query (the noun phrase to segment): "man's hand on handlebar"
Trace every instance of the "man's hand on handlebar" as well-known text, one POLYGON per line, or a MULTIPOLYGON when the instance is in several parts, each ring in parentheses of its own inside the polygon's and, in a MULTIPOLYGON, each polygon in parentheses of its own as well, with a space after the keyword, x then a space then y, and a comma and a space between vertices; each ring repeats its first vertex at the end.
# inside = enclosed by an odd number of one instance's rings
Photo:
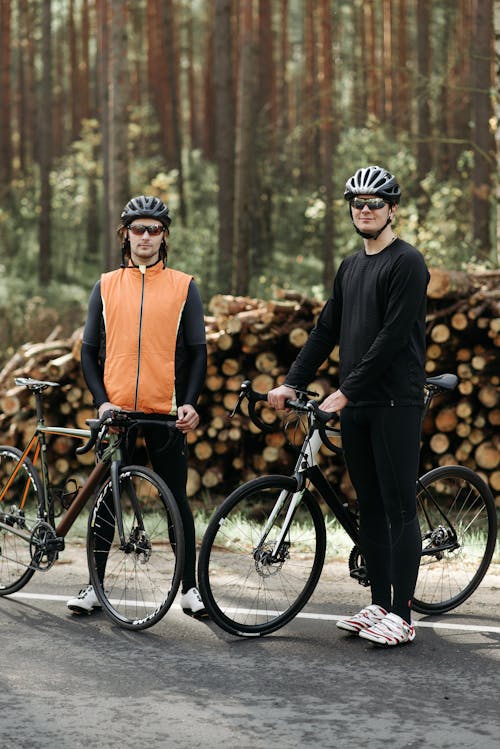
MULTIPOLYGON (((122 410, 120 407, 110 402, 105 402, 98 407, 98 413, 99 419, 102 419, 105 414, 110 411, 118 411, 122 410)), ((119 429, 116 427, 110 427, 109 430, 110 433, 118 433, 119 429)))
POLYGON ((98 416, 100 420, 103 417, 106 412, 111 411, 118 411, 122 410, 120 407, 110 402, 104 402, 99 406, 98 411, 98 416))
MULTIPOLYGON (((286 409, 286 400, 293 400, 297 397, 294 389, 286 385, 282 385, 269 391, 267 398, 269 405, 278 410, 286 409)), ((331 394, 320 404, 321 410, 334 413, 342 410, 347 405, 348 401, 347 397, 338 389, 331 394)))
POLYGON ((331 394, 320 404, 321 410, 331 412, 339 412, 347 405, 348 401, 347 397, 342 393, 340 389, 338 389, 333 393, 331 394))
POLYGON ((286 385, 282 385, 269 391, 267 397, 268 404, 277 410, 284 410, 286 400, 293 400, 297 397, 294 389, 286 385))

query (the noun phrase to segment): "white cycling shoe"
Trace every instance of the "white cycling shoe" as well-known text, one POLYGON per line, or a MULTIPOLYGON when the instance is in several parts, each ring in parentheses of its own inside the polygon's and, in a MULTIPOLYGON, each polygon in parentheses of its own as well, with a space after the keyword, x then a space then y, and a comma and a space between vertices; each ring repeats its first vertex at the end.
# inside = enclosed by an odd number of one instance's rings
POLYGON ((89 585, 82 589, 81 589, 77 596, 68 600, 66 605, 72 612, 80 614, 91 614, 96 610, 100 610, 102 607, 96 595, 92 585, 89 585))
POLYGON ((208 616, 201 595, 196 587, 193 587, 185 593, 181 595, 180 602, 181 607, 184 613, 194 618, 207 618, 208 616))

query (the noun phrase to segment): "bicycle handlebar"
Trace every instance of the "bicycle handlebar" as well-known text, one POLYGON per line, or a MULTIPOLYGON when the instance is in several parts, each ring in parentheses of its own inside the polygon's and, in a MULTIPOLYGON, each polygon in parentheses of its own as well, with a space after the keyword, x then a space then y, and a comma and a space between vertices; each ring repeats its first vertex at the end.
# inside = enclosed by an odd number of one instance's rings
POLYGON ((116 427, 127 431, 135 426, 152 425, 167 427, 171 429, 175 429, 175 422, 170 419, 149 416, 142 412, 138 412, 110 409, 104 413, 100 419, 89 419, 85 422, 89 425, 91 434, 89 440, 83 445, 75 449, 76 453, 80 455, 87 453, 96 445, 98 439, 102 441, 104 434, 111 427, 116 427))
MULTIPOLYGON (((308 413, 312 413, 323 444, 330 450, 339 454, 343 453, 342 449, 330 441, 326 433, 327 429, 340 435, 340 430, 335 428, 328 428, 326 423, 337 415, 334 413, 325 411, 320 409, 317 401, 308 399, 308 396, 314 394, 309 391, 304 391, 294 388, 299 395, 297 399, 286 399, 285 406, 297 412, 308 413)), ((249 380, 245 380, 241 385, 238 401, 230 415, 232 417, 239 411, 242 401, 246 398, 248 402, 248 414, 250 419, 259 430, 265 433, 270 433, 274 431, 273 427, 265 423, 258 415, 256 409, 256 404, 261 401, 267 401, 267 394, 260 393, 253 390, 249 380)))

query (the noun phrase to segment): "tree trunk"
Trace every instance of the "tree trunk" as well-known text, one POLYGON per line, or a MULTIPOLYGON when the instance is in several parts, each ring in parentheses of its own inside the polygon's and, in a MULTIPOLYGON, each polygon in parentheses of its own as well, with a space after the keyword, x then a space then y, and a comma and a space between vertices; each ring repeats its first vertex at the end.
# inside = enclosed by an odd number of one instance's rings
POLYGON ((42 6, 42 75, 39 104, 38 128, 40 147, 39 155, 40 175, 40 208, 39 231, 39 260, 38 275, 41 286, 46 286, 51 279, 51 192, 50 175, 52 163, 52 75, 51 71, 52 57, 51 34, 51 0, 44 0, 42 6))
POLYGON ((247 294, 249 287, 249 260, 251 217, 251 207, 253 188, 253 165, 252 146, 255 130, 255 59, 253 17, 253 0, 240 0, 240 62, 237 98, 236 142, 234 223, 235 265, 233 269, 233 292, 239 294, 247 294))
POLYGON ((198 150, 201 144, 200 135, 200 123, 197 104, 197 80, 195 70, 195 64, 194 60, 195 52, 194 21, 193 17, 190 13, 187 22, 187 56, 188 60, 187 83, 189 107, 189 120, 190 152, 198 150))
POLYGON ((208 28, 208 33, 206 43, 206 58, 204 62, 203 79, 203 117, 204 125, 202 133, 202 140, 203 152, 206 159, 210 161, 214 161, 216 157, 215 121, 214 90, 214 50, 215 0, 208 0, 207 4, 208 28))
POLYGON ((384 85, 383 89, 384 99, 384 122, 388 125, 390 131, 393 120, 393 89, 395 81, 394 76, 394 67, 393 52, 394 42, 392 38, 391 15, 396 12, 394 4, 391 0, 383 0, 382 4, 383 22, 383 79, 384 85))
POLYGON ((329 0, 322 0, 320 8, 320 16, 319 33, 321 54, 320 61, 321 68, 320 72, 321 144, 322 183, 324 188, 325 216, 323 239, 323 282, 325 290, 330 289, 334 273, 333 254, 333 223, 333 126, 334 117, 333 106, 334 97, 333 86, 333 65, 332 52, 333 46, 332 17, 329 0))
POLYGON ((395 124, 399 132, 407 133, 411 133, 411 110, 409 94, 410 89, 408 69, 408 15, 407 0, 399 0, 399 14, 398 25, 394 32, 393 36, 398 42, 396 83, 395 92, 395 102, 394 106, 395 124))
POLYGON ((304 55, 305 65, 301 109, 301 128, 303 132, 302 141, 302 159, 301 172, 306 183, 312 183, 317 184, 320 170, 319 159, 319 102, 317 94, 317 81, 318 75, 317 66, 316 43, 315 4, 313 0, 306 0, 304 7, 304 55))
POLYGON ((366 69, 365 73, 367 80, 367 100, 368 112, 379 121, 382 119, 382 109, 383 97, 381 96, 382 82, 382 73, 380 57, 379 58, 381 44, 379 35, 377 34, 378 26, 375 16, 374 0, 367 0, 363 5, 364 16, 363 21, 363 27, 365 31, 365 37, 364 42, 366 46, 365 58, 366 62, 366 69))
POLYGON ((77 35, 75 27, 75 5, 74 0, 70 0, 68 14, 68 30, 69 52, 69 66, 70 88, 69 94, 70 98, 71 128, 71 140, 74 141, 78 139, 80 131, 80 112, 81 92, 79 84, 79 69, 77 49, 77 35))
POLYGON ((453 38, 453 31, 456 21, 457 8, 456 4, 449 4, 443 10, 445 19, 436 52, 436 69, 440 71, 439 96, 440 106, 436 108, 435 124, 438 135, 435 152, 435 160, 436 172, 440 180, 447 180, 456 171, 450 159, 448 144, 450 140, 450 134, 448 130, 448 107, 450 103, 450 71, 448 62, 451 58, 451 53, 453 38))
POLYGON ((90 31, 89 12, 89 0, 83 0, 81 11, 81 26, 82 30, 81 37, 81 60, 79 82, 80 80, 81 116, 82 119, 88 119, 91 115, 90 90, 90 75, 91 71, 90 67, 89 44, 90 31))
POLYGON ((490 91, 493 83, 491 74, 493 55, 492 40, 493 20, 493 9, 492 0, 477 0, 474 21, 472 60, 472 86, 474 162, 473 173, 473 235, 478 247, 477 253, 480 258, 485 260, 490 257, 491 249, 490 229, 491 209, 492 174, 496 165, 495 156, 495 144, 490 125, 493 115, 490 96, 490 91))
POLYGON ((182 118, 180 101, 178 71, 177 62, 179 58, 177 30, 172 0, 164 0, 162 5, 163 9, 163 21, 165 48, 170 51, 165 55, 169 95, 171 103, 172 126, 174 153, 174 165, 177 171, 177 184, 179 200, 179 216, 182 224, 185 225, 187 221, 187 210, 184 189, 184 175, 182 159, 182 139, 181 122, 182 118))
POLYGON ((126 54, 127 42, 126 19, 126 0, 111 0, 109 62, 109 110, 108 114, 109 126, 109 145, 108 149, 109 167, 109 189, 107 219, 108 235, 111 249, 110 260, 113 268, 121 261, 115 231, 122 208, 130 198, 128 168, 128 116, 129 106, 128 101, 130 92, 126 54))
MULTIPOLYGON (((356 83, 353 87, 352 102, 352 117, 353 123, 356 128, 361 128, 365 126, 368 118, 368 92, 367 88, 368 64, 368 52, 365 44, 355 44, 353 47, 353 78, 356 83)), ((365 4, 354 4, 352 8, 353 16, 353 33, 359 37, 357 38, 366 39, 366 33, 365 25, 367 10, 365 4)), ((322 10, 321 23, 323 23, 324 7, 322 3, 322 10)), ((375 72, 371 69, 368 76, 373 77, 375 72)))
MULTIPOLYGON (((500 128, 498 124, 500 121, 500 69, 497 65, 496 70, 495 88, 496 94, 496 109, 495 113, 497 122, 497 126, 495 131, 496 141, 497 173, 500 173, 500 128)), ((494 25, 495 49, 496 59, 500 61, 500 0, 495 0, 494 9, 494 25)), ((496 203, 497 207, 496 224, 497 256, 496 261, 500 266, 500 180, 496 180, 496 203)))
POLYGON ((102 223, 103 227, 102 236, 102 252, 103 266, 105 270, 110 270, 115 266, 113 249, 116 241, 114 230, 116 223, 116 216, 114 221, 110 219, 108 207, 108 199, 110 188, 110 167, 111 163, 110 144, 109 95, 110 97, 109 74, 109 10, 107 0, 97 0, 97 82, 98 88, 97 92, 99 116, 101 132, 101 147, 103 171, 102 180, 102 186, 104 198, 103 202, 102 223))
MULTIPOLYGON (((431 139, 431 118, 429 102, 430 94, 429 90, 430 76, 430 19, 431 9, 430 0, 417 0, 417 51, 419 83, 416 87, 417 93, 417 119, 418 123, 417 134, 417 174, 420 182, 424 180, 432 168, 431 139)), ((424 199, 420 207, 419 220, 423 219, 428 207, 428 200, 424 199)))
POLYGON ((217 194, 219 219, 217 276, 218 280, 218 288, 221 293, 229 293, 231 286, 233 261, 234 177, 235 172, 234 155, 234 109, 232 63, 231 10, 231 0, 216 0, 215 30, 214 39, 214 63, 215 69, 214 76, 216 105, 215 109, 216 119, 216 147, 219 189, 217 194))
POLYGON ((36 118, 34 114, 35 100, 33 80, 34 76, 33 49, 33 41, 29 30, 31 26, 29 15, 29 8, 26 0, 21 0, 18 9, 19 16, 18 21, 20 42, 18 50, 19 82, 19 90, 17 112, 19 139, 19 159, 20 173, 25 175, 33 159, 33 140, 31 136, 32 124, 36 118))
POLYGON ((450 135, 450 143, 447 149, 449 161, 455 175, 459 174, 458 162, 461 155, 470 145, 472 112, 471 111, 470 74, 471 63, 470 54, 464 54, 464 50, 470 50, 471 44, 471 31, 473 24, 472 0, 458 0, 457 16, 455 25, 453 42, 450 49, 450 58, 448 66, 449 97, 445 104, 448 123, 447 130, 450 135))
POLYGON ((12 176, 12 155, 11 110, 11 11, 10 0, 0 3, 0 96, 2 104, 2 114, 0 120, 0 194, 3 194, 5 189, 9 187, 12 176))

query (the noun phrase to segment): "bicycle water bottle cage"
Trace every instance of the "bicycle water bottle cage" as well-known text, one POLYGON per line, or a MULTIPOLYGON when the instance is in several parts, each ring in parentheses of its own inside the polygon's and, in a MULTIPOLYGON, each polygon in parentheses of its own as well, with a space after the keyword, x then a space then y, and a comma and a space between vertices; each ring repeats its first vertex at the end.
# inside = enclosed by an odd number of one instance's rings
POLYGON ((60 503, 60 508, 56 515, 56 516, 60 516, 62 512, 70 507, 78 492, 80 487, 78 485, 75 479, 71 478, 65 482, 63 486, 57 487, 53 487, 52 491, 54 504, 56 500, 60 503))

